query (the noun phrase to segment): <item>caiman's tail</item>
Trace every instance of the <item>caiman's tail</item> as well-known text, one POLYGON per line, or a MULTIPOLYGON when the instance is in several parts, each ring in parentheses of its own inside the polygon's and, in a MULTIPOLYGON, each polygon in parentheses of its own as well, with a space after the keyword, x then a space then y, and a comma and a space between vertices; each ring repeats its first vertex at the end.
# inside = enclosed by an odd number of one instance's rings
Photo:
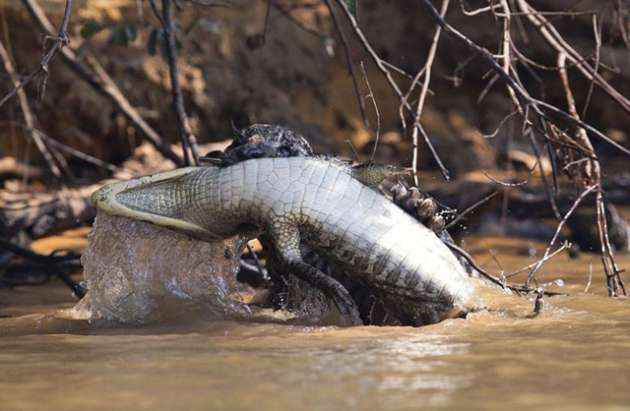
POLYGON ((200 170, 196 167, 187 167, 130 180, 109 184, 94 192, 91 197, 91 203, 97 208, 108 214, 139 220, 208 238, 216 237, 206 229, 185 219, 185 212, 190 209, 190 192, 186 186, 191 180, 186 178, 190 173, 200 170))

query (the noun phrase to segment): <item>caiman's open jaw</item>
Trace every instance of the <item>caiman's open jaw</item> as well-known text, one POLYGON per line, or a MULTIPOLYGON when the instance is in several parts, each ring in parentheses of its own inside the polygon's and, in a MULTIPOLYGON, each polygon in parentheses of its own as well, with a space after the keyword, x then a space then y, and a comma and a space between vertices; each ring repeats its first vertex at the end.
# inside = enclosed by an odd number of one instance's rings
POLYGON ((181 178, 198 169, 194 167, 187 167, 130 180, 109 184, 94 192, 89 200, 97 208, 108 214, 125 217, 136 220, 144 221, 207 239, 220 239, 214 234, 200 226, 185 220, 173 210, 164 209, 159 207, 159 202, 153 201, 141 201, 151 198, 151 195, 143 195, 143 192, 154 191, 160 188, 166 188, 171 183, 175 183, 181 178))

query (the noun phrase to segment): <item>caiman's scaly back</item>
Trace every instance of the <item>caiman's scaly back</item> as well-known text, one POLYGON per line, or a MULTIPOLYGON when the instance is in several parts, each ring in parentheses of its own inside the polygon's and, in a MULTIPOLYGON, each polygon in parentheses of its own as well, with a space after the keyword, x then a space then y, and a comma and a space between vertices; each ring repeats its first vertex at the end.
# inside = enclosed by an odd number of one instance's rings
POLYGON ((93 195, 92 200, 97 207, 108 213, 145 221, 188 233, 203 239, 222 239, 240 233, 247 227, 255 226, 271 238, 275 253, 292 273, 328 293, 334 300, 342 313, 360 323, 358 313, 351 297, 339 282, 304 262, 300 253, 300 242, 305 243, 343 267, 345 271, 375 289, 386 299, 397 300, 401 317, 409 323, 418 325, 437 322, 446 317, 462 314, 472 308, 471 299, 477 282, 468 277, 457 260, 435 234, 408 215, 378 192, 357 180, 356 175, 371 186, 383 176, 396 170, 354 169, 339 162, 313 157, 291 157, 287 158, 263 158, 244 161, 225 167, 191 167, 105 186, 93 195))

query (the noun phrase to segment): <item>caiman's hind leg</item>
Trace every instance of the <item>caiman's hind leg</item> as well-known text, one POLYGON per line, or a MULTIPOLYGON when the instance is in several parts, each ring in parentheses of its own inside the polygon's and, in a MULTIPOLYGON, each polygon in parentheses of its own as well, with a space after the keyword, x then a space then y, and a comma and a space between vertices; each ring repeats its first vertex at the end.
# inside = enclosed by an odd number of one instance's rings
POLYGON ((358 309, 354 301, 344 286, 335 279, 325 274, 313 266, 304 262, 301 255, 300 248, 300 234, 297 226, 289 221, 284 220, 281 222, 277 222, 268 230, 273 243, 277 256, 282 260, 281 262, 297 277, 315 287, 321 290, 331 298, 332 298, 343 317, 350 320, 352 325, 363 325, 358 309))
POLYGON ((334 300, 337 307, 345 319, 349 319, 352 325, 363 325, 358 309, 354 301, 344 286, 335 279, 325 274, 314 267, 300 260, 294 260, 287 263, 289 268, 294 275, 326 293, 330 297, 334 300))

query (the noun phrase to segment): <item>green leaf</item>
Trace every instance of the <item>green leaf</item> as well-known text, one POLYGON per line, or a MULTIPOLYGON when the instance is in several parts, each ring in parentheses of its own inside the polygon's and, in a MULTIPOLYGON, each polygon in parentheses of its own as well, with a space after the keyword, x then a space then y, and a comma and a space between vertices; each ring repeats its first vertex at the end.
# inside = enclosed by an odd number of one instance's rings
POLYGON ((161 36, 161 30, 153 29, 150 34, 147 43, 147 49, 150 55, 154 56, 157 52, 157 49, 159 38, 163 36, 161 36))
POLYGON ((137 38, 138 34, 138 30, 136 26, 134 25, 129 25, 126 27, 127 37, 130 43, 134 43, 137 38))
POLYGON ((168 41, 166 37, 165 33, 162 32, 162 35, 160 36, 159 43, 160 54, 164 61, 168 63, 168 41))
MULTIPOLYGON (((163 29, 153 29, 150 34, 148 38, 147 45, 147 50, 150 55, 154 56, 159 52, 162 58, 166 61, 168 61, 168 45, 166 35, 163 29)), ((176 49, 179 50, 182 48, 182 44, 178 38, 175 38, 176 49)))
POLYGON ((357 1, 359 0, 344 0, 345 3, 348 9, 352 15, 356 18, 357 18, 357 1))
POLYGON ((137 29, 134 25, 123 24, 112 27, 111 31, 111 35, 110 42, 116 45, 127 46, 131 44, 136 40, 137 36, 137 29))
POLYGON ((88 39, 104 29, 106 27, 101 24, 93 20, 89 20, 81 27, 80 34, 84 39, 88 39))

